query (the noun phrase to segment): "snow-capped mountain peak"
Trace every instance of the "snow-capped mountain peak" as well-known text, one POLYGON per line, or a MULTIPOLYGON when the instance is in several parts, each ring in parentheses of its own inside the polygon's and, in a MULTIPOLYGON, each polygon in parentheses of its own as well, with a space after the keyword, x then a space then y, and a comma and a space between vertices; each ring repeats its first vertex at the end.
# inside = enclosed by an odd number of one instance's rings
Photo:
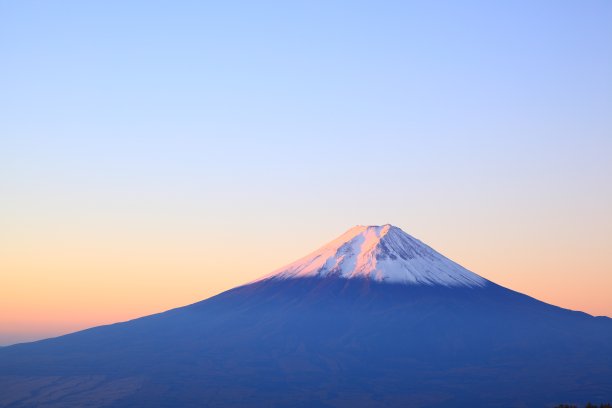
POLYGON ((431 285, 475 287, 484 286, 488 281, 447 258, 395 226, 388 224, 380 226, 355 226, 340 236, 309 255, 273 272, 261 279, 286 279, 316 277, 365 278, 380 282, 398 283, 414 285, 431 285))

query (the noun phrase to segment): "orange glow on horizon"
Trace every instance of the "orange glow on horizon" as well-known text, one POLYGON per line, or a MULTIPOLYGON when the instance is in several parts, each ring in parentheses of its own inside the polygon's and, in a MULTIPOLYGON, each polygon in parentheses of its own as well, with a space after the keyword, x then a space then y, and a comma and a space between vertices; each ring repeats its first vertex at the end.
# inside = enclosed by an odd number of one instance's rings
MULTIPOLYGON (((235 286, 249 282, 307 254, 333 237, 321 238, 312 234, 305 234, 303 240, 278 240, 282 233, 263 236, 255 230, 231 241, 214 237, 200 247, 192 243, 166 241, 163 248, 158 246, 160 242, 148 241, 132 246, 131 251, 125 251, 126 243, 108 241, 99 246, 74 245, 70 247, 58 245, 32 246, 27 251, 23 245, 3 257, 1 269, 14 271, 5 277, 0 292, 0 324, 3 344, 52 336, 99 325, 123 321, 193 303, 235 286)), ((604 273, 609 260, 604 251, 595 251, 592 246, 574 247, 572 253, 559 253, 560 246, 541 247, 535 251, 532 242, 515 240, 510 236, 503 240, 487 241, 476 236, 468 241, 452 236, 432 242, 415 234, 418 238, 465 267, 497 283, 552 304, 597 315, 612 315, 612 306, 609 302, 608 288, 612 287, 612 277, 604 273), (505 249, 514 244, 514 251, 522 256, 513 255, 505 249)))

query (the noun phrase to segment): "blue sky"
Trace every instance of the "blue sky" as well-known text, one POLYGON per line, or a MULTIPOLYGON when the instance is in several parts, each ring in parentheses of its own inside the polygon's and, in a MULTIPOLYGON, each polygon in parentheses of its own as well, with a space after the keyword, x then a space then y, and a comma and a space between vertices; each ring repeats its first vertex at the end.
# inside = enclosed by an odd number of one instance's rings
POLYGON ((384 190, 434 189, 444 192, 461 183, 516 195, 537 194, 533 189, 569 184, 570 189, 592 182, 594 193, 609 201, 608 191, 599 190, 610 172, 612 86, 611 75, 612 6, 607 2, 291 2, 78 2, 3 2, 1 12, 2 90, 0 104, 5 145, 2 158, 10 179, 25 187, 50 178, 57 187, 79 192, 79 183, 92 184, 105 198, 117 188, 150 190, 153 195, 168 189, 219 196, 227 188, 270 196, 299 185, 295 199, 309 199, 305 192, 330 195, 335 202, 366 183, 384 190))

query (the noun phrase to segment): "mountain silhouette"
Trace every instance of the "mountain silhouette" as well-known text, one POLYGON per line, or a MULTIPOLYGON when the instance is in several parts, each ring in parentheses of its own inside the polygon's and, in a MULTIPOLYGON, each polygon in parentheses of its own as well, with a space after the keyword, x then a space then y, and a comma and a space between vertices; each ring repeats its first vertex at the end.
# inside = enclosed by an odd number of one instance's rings
POLYGON ((122 323, 98 327, 60 337, 0 348, 0 406, 8 407, 402 407, 543 407, 566 403, 603 402, 612 400, 612 320, 550 305, 494 283, 466 269, 394 226, 357 226, 311 254, 260 279, 191 305, 122 323))

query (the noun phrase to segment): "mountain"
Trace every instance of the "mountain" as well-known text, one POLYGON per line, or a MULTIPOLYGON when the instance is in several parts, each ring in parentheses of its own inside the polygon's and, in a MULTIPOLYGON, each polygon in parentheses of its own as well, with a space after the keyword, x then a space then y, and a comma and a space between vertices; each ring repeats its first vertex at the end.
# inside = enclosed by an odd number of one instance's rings
POLYGON ((98 327, 60 337, 0 349, 0 406, 7 407, 285 407, 542 407, 560 404, 612 401, 612 320, 556 307, 503 287, 470 272, 394 226, 357 226, 309 255, 258 280, 191 305, 123 323, 98 327))

